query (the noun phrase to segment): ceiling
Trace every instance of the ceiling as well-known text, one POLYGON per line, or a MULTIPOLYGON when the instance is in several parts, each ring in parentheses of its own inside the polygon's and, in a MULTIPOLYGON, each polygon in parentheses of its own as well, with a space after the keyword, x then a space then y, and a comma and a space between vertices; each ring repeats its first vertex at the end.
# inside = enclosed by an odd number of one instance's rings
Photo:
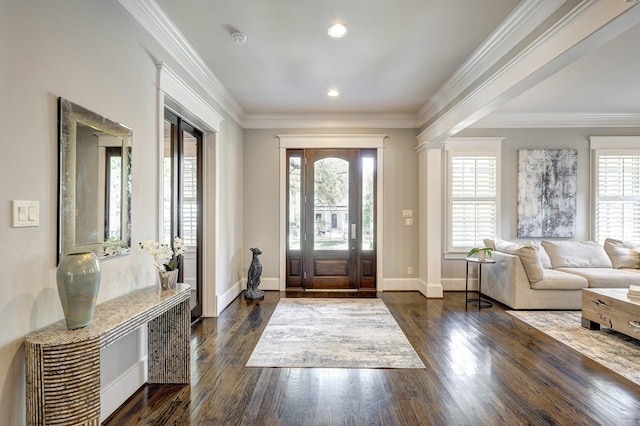
MULTIPOLYGON (((301 117, 332 124, 328 117, 397 117, 399 127, 420 127, 429 139, 454 134, 459 128, 474 124, 489 126, 496 121, 517 127, 518 116, 531 125, 535 118, 564 117, 568 122, 577 116, 628 117, 627 125, 640 125, 640 85, 634 82, 640 72, 640 57, 637 46, 640 39, 640 8, 623 0, 403 0, 335 0, 313 1, 287 0, 137 0, 157 7, 156 14, 166 14, 163 25, 184 39, 183 44, 211 74, 211 79, 220 86, 238 121, 247 128, 258 118, 280 121, 301 117), (564 50, 552 55, 555 43, 540 44, 538 55, 530 43, 546 33, 558 22, 564 22, 564 50), (326 33, 327 25, 336 21, 347 23, 350 31, 344 39, 330 39, 326 33), (236 45, 230 35, 238 30, 248 36, 245 45, 236 45), (614 23, 606 26, 594 18, 586 19, 589 13, 614 23), (327 91, 334 88, 342 92, 338 98, 327 97, 327 91), (494 89, 496 76, 509 83, 494 89), (585 9, 577 17, 566 19, 579 8, 585 9), (611 20, 598 7, 613 11, 611 20), (567 42, 575 34, 578 41, 567 42)), ((119 0, 126 6, 134 0, 119 0)))

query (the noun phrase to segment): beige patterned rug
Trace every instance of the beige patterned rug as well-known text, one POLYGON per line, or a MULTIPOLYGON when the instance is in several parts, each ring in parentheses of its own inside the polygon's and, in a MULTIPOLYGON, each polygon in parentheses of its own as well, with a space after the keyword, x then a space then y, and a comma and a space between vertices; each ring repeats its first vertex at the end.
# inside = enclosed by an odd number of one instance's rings
POLYGON ((512 315, 588 357, 639 385, 640 385, 640 341, 604 327, 599 330, 589 330, 581 326, 581 312, 577 311, 507 311, 512 315))
POLYGON ((381 299, 292 298, 282 298, 278 304, 246 365, 250 367, 384 368, 426 368, 415 351, 384 303, 381 299))

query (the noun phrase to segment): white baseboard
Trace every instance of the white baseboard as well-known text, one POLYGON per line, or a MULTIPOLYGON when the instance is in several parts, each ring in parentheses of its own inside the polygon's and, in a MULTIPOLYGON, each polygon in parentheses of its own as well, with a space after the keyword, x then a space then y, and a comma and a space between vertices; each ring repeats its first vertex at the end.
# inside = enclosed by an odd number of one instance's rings
POLYGON ((128 370, 114 381, 102 389, 100 400, 101 404, 100 413, 100 422, 102 422, 116 410, 147 381, 147 357, 145 356, 128 370))
POLYGON ((417 279, 411 278, 384 278, 382 282, 382 291, 417 291, 417 279))
POLYGON ((217 311, 216 316, 219 316, 222 311, 241 293, 244 288, 242 284, 244 282, 244 278, 243 280, 237 282, 233 285, 226 291, 222 294, 216 296, 216 303, 217 311))
MULTIPOLYGON (((274 291, 272 290, 279 291, 280 289, 280 282, 279 278, 272 278, 268 277, 270 278, 261 278, 261 281, 259 287, 260 290, 269 291, 274 291)), ((246 279, 245 281, 245 289, 246 287, 246 279)))
MULTIPOLYGON (((442 278, 442 286, 444 291, 465 291, 465 278, 442 278)), ((477 289, 477 278, 469 278, 469 290, 473 290, 477 289)))
POLYGON ((443 298, 443 287, 441 283, 433 284, 428 284, 421 280, 418 280, 417 290, 421 293, 428 298, 443 298))

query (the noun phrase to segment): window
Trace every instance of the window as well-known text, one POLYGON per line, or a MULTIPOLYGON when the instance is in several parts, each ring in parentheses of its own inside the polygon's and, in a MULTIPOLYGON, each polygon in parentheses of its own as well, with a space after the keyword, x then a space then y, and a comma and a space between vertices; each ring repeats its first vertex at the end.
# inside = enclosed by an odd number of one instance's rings
MULTIPOLYGON (((594 230, 595 240, 601 243, 607 238, 612 238, 629 241, 640 242, 640 149, 595 149, 594 154, 594 230)), ((596 138, 592 138, 592 148, 598 148, 602 146, 596 138)), ((613 143, 606 144, 607 148, 618 146, 615 142, 619 139, 629 139, 627 138, 613 138, 613 143)), ((640 146, 636 142, 635 147, 640 146)))
POLYGON ((467 252, 471 247, 483 246, 483 238, 494 238, 497 233, 499 205, 498 189, 499 155, 501 139, 490 138, 488 141, 483 138, 453 138, 448 140, 445 145, 447 152, 447 163, 445 168, 447 173, 446 236, 446 252, 467 252))

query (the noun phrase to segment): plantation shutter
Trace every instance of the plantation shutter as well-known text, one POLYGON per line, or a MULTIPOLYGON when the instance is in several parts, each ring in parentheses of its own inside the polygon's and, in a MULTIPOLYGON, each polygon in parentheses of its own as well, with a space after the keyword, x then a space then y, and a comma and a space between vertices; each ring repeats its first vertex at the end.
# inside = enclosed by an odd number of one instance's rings
POLYGON ((183 161, 183 223, 183 240, 185 245, 190 246, 197 246, 197 240, 197 157, 185 157, 183 161))
POLYGON ((597 160, 595 216, 595 224, 596 240, 602 242, 607 238, 612 238, 629 241, 640 242, 640 151, 614 152, 597 152, 596 156, 597 160))
POLYGON ((487 238, 492 238, 496 235, 497 207, 497 166, 496 155, 492 153, 482 154, 475 154, 452 153, 449 166, 450 174, 450 236, 449 249, 453 251, 467 250, 472 247, 483 246, 482 239, 487 238))

